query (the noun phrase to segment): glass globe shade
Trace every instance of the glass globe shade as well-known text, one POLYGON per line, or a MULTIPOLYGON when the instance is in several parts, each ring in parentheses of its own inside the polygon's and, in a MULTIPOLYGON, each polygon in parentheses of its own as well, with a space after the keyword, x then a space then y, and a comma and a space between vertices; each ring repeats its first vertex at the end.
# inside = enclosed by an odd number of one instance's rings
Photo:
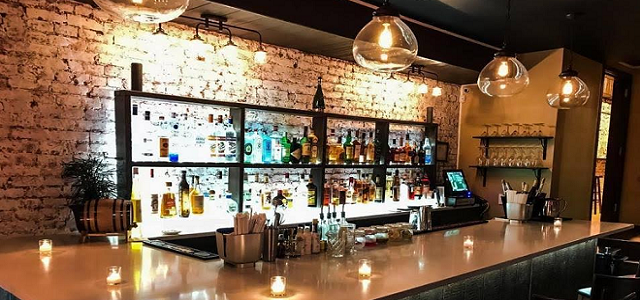
POLYGON ((223 57, 228 60, 232 61, 237 59, 238 57, 238 48, 230 39, 229 41, 225 46, 224 45, 220 51, 223 57))
POLYGON ((529 83, 529 77, 528 72, 524 66, 514 55, 510 55, 503 52, 498 52, 492 61, 486 65, 480 73, 478 79, 477 84, 480 90, 485 94, 490 96, 505 97, 512 96, 519 93, 527 87, 529 83))
POLYGON ((421 83, 418 87, 418 93, 422 94, 426 94, 428 92, 428 88, 427 84, 423 83, 421 83))
POLYGON ((436 96, 437 97, 442 95, 442 90, 441 88, 436 86, 432 90, 432 96, 436 96))
POLYGON ((414 87, 414 83, 412 81, 408 80, 402 83, 404 84, 402 85, 403 89, 405 92, 409 92, 413 91, 414 87))
POLYGON ((561 73, 552 85, 547 92, 547 101, 550 106, 559 109, 568 109, 583 106, 588 102, 590 95, 589 89, 585 82, 578 77, 578 73, 572 70, 568 70, 561 73))
POLYGON ((127 20, 143 23, 162 23, 170 21, 181 15, 187 8, 189 4, 189 0, 93 0, 97 5, 108 12, 112 14, 127 20))
POLYGON ((418 49, 418 45, 416 37, 410 29, 398 16, 384 15, 377 15, 359 32, 354 41, 352 50, 355 61, 361 66, 375 71, 386 72, 395 72, 403 70, 411 65, 416 60, 418 49))
POLYGON ((254 61, 259 64, 265 64, 267 60, 267 53, 262 48, 254 53, 254 61))

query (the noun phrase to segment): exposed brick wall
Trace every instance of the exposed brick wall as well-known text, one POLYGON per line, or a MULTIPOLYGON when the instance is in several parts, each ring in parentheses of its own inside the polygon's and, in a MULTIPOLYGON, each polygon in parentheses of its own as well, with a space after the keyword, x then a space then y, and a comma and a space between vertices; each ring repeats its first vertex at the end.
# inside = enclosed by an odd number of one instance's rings
MULTIPOLYGON (((440 139, 450 144, 449 166, 456 162, 459 86, 441 83, 444 95, 437 98, 401 91, 398 81, 391 81, 349 62, 317 55, 311 55, 297 50, 266 45, 270 63, 260 66, 245 57, 235 61, 228 61, 216 52, 227 38, 211 34, 203 34, 209 45, 200 48, 191 40, 193 29, 177 24, 164 25, 169 37, 151 35, 153 26, 128 23, 115 19, 102 10, 75 1, 35 0, 0 0, 0 235, 38 234, 69 231, 69 213, 65 206, 69 190, 60 177, 62 163, 78 153, 99 152, 115 157, 114 115, 113 90, 129 88, 129 67, 131 62, 142 62, 145 69, 145 90, 156 92, 220 100, 309 109, 315 89, 316 76, 323 76, 328 111, 369 116, 424 120, 427 106, 435 106, 435 121, 441 124, 440 139)), ((253 41, 233 39, 242 49, 255 50, 258 45, 253 41)), ((428 83, 432 88, 436 83, 428 79, 428 83)))

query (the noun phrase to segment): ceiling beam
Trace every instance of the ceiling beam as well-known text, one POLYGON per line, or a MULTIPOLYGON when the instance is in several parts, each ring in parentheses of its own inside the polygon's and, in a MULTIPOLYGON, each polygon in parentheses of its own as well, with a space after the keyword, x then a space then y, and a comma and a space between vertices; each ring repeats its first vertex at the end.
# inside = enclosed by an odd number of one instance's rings
MULTIPOLYGON (((347 38, 354 39, 359 31, 371 20, 372 9, 347 0, 249 0, 209 0, 211 1, 284 21, 301 25, 347 38)), ((425 27, 408 22, 408 26, 412 29, 418 41, 419 49, 418 55, 427 58, 469 69, 479 71, 490 61, 495 50, 483 46, 476 43, 447 34, 445 32, 425 27)))

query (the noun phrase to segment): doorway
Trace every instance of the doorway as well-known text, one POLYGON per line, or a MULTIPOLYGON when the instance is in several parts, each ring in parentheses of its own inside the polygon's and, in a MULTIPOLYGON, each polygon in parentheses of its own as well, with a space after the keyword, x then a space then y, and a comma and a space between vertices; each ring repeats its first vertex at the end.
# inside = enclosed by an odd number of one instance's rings
POLYGON ((595 172, 593 178, 592 192, 591 219, 613 222, 618 221, 620 198, 622 186, 622 178, 624 170, 624 160, 630 101, 631 76, 625 73, 607 69, 604 75, 602 89, 599 99, 598 141, 596 145, 595 172))

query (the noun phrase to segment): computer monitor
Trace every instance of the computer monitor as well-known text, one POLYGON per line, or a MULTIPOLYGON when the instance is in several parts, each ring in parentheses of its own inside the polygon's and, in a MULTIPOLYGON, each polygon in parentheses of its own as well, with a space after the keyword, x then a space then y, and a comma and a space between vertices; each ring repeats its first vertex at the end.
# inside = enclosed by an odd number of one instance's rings
POLYGON ((445 188, 445 197, 471 197, 471 192, 469 191, 469 187, 466 181, 463 171, 459 169, 453 170, 444 170, 445 188))

